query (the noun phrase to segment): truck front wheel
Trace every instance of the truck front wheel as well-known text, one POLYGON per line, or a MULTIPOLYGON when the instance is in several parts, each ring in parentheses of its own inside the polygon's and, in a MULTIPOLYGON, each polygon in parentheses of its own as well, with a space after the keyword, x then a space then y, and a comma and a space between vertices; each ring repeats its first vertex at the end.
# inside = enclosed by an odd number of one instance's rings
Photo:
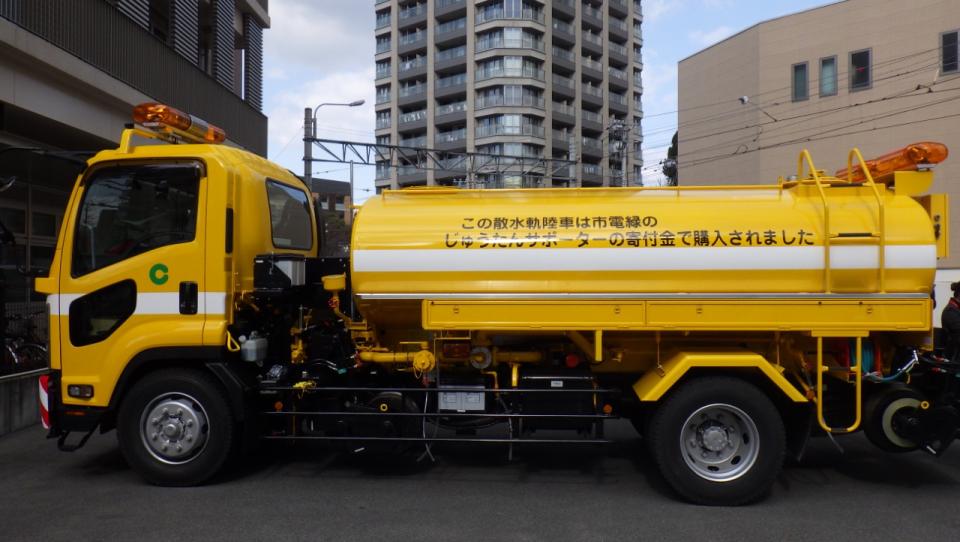
POLYGON ((131 467, 150 483, 165 486, 187 486, 201 484, 216 474, 223 466, 228 458, 236 436, 234 417, 224 393, 218 382, 208 374, 193 370, 173 369, 151 373, 134 385, 120 406, 117 428, 121 451, 131 467))
POLYGON ((769 491, 782 467, 785 450, 785 434, 783 422, 776 407, 762 391, 743 380, 727 377, 706 377, 689 381, 670 395, 656 411, 650 425, 650 450, 664 478, 681 496, 695 503, 710 505, 741 505, 757 500, 769 491))

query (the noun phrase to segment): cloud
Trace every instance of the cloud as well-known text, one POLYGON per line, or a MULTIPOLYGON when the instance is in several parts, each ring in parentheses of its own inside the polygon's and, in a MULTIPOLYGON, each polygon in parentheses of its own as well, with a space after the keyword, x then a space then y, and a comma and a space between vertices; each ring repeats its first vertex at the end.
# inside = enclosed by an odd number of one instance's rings
POLYGON ((644 0, 642 4, 644 22, 654 22, 671 11, 676 10, 683 6, 684 2, 677 0, 644 0))
POLYGON ((736 0, 702 0, 703 6, 712 9, 728 9, 733 7, 737 4, 736 0))
MULTIPOLYGON (((374 138, 374 0, 285 0, 270 3, 271 27, 265 34, 264 84, 265 102, 264 112, 269 118, 268 143, 268 158, 299 174, 302 172, 304 109, 326 102, 349 102, 363 98, 366 103, 359 107, 324 106, 317 113, 317 136, 326 139, 372 142, 374 138)), ((314 163, 314 175, 342 180, 348 179, 348 164, 314 163)), ((373 185, 373 167, 355 167, 358 199, 364 199, 373 185)))
POLYGON ((688 33, 689 38, 696 43, 705 47, 712 45, 728 37, 734 33, 734 31, 730 26, 723 25, 707 31, 697 30, 688 33))

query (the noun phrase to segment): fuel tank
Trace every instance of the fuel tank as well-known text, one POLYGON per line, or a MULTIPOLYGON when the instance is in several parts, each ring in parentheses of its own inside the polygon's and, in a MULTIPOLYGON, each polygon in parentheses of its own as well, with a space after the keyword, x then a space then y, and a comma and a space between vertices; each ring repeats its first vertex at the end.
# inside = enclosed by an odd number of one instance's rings
POLYGON ((773 186, 479 190, 423 189, 388 191, 367 200, 357 214, 352 237, 351 259, 353 291, 362 298, 405 299, 491 295, 511 297, 582 294, 839 293, 928 293, 934 278, 937 254, 932 220, 918 201, 883 185, 869 186, 832 180, 818 186, 811 181, 796 181, 773 186))

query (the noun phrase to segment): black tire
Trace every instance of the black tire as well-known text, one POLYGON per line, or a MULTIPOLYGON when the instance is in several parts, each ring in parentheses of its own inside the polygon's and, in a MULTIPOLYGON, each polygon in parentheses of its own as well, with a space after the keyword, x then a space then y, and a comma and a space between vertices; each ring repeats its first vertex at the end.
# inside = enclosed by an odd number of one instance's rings
POLYGON ((883 451, 894 453, 903 453, 917 450, 919 446, 915 443, 898 435, 896 431, 896 419, 894 415, 902 409, 918 409, 924 398, 922 394, 902 384, 897 383, 871 395, 864 404, 864 410, 863 428, 868 440, 883 451))
POLYGON ((782 468, 786 448, 784 424, 775 405, 760 389, 741 379, 730 377, 702 377, 682 384, 656 410, 651 421, 648 434, 650 452, 666 481, 681 497, 698 504, 720 506, 738 506, 758 500, 769 492, 782 468))
POLYGON ((120 448, 128 464, 149 483, 164 486, 189 486, 201 484, 216 475, 228 460, 237 436, 235 418, 221 385, 210 375, 199 371, 183 369, 170 369, 151 373, 135 384, 123 400, 119 410, 117 428, 120 448))

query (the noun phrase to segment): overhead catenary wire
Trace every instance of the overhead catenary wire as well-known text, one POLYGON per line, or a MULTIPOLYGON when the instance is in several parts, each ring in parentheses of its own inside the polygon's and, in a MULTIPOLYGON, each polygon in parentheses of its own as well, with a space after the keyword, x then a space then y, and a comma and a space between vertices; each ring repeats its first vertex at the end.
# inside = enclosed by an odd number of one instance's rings
MULTIPOLYGON (((702 104, 685 108, 680 108, 670 111, 651 114, 642 116, 645 120, 676 113, 698 110, 710 107, 725 105, 731 106, 731 111, 716 112, 715 117, 738 114, 743 110, 738 96, 707 104, 702 104)), ((782 100, 790 96, 789 92, 793 85, 789 85, 749 95, 750 102, 760 107, 768 108, 782 105, 786 102, 777 101, 780 97, 774 97, 769 101, 757 101, 756 98, 774 93, 782 93, 782 100)), ((883 72, 879 68, 889 66, 915 57, 935 53, 938 64, 940 47, 936 47, 879 62, 872 64, 874 75, 883 72)), ((849 70, 836 73, 835 79, 837 83, 850 74, 849 70)), ((810 84, 819 84, 820 78, 810 80, 810 84)), ((680 123, 676 127, 685 127, 688 123, 680 123)), ((696 123, 710 118, 697 119, 696 123)), ((874 81, 882 80, 875 77, 874 81)))
MULTIPOLYGON (((739 105, 737 110, 710 117, 701 118, 672 126, 644 131, 644 137, 665 133, 671 133, 680 129, 705 124, 711 124, 719 121, 724 118, 738 116, 752 110, 743 108, 739 101, 733 100, 739 105)), ((939 60, 907 70, 873 78, 873 83, 886 81, 929 70, 934 67, 939 65, 939 60)), ((802 110, 817 106, 818 102, 809 102, 805 104, 793 107, 792 111, 802 110)), ((743 126, 738 129, 746 129, 760 125, 772 124, 777 121, 765 120, 757 123, 743 126)), ((755 104, 759 107, 770 108, 788 104, 777 102, 763 105, 755 104)), ((784 120, 778 117, 778 121, 784 120)))

